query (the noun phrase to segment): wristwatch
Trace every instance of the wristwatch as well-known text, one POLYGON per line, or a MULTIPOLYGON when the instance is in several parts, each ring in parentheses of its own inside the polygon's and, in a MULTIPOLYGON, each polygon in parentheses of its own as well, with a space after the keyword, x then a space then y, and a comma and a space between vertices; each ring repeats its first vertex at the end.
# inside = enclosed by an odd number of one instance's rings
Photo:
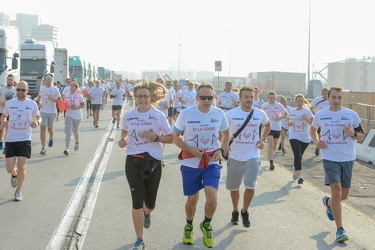
POLYGON ((159 142, 160 140, 160 138, 157 134, 156 137, 154 141, 155 142, 159 142))
POLYGON ((353 139, 354 138, 356 138, 358 134, 357 131, 354 131, 353 139))

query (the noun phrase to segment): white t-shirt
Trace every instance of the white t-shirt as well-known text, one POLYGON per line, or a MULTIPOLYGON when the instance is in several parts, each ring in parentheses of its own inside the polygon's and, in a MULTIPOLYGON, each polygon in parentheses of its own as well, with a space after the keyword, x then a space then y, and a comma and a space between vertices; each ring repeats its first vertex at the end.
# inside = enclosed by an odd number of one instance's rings
POLYGON ((50 87, 42 86, 39 94, 41 96, 40 107, 40 112, 49 113, 57 113, 56 102, 49 100, 48 97, 50 94, 53 99, 60 97, 60 93, 57 87, 53 86, 50 87))
POLYGON ((321 127, 320 135, 322 136, 322 140, 327 144, 327 148, 321 150, 321 158, 324 159, 337 162, 341 162, 352 161, 356 159, 355 148, 355 139, 349 136, 344 133, 344 127, 350 123, 353 128, 359 127, 360 123, 360 119, 357 113, 352 110, 342 107, 340 111, 333 112, 328 109, 330 108, 325 108, 317 112, 313 120, 312 126, 316 128, 321 127))
MULTIPOLYGON (((16 92, 16 88, 14 87, 9 88, 6 86, 4 86, 0 88, 0 102, 8 101, 14 97, 16 92)), ((0 113, 4 113, 3 112, 5 105, 3 106, 0 105, 0 113)))
POLYGON ((287 112, 287 111, 283 105, 278 102, 273 103, 275 104, 269 104, 271 103, 267 102, 262 105, 262 109, 266 112, 267 115, 270 120, 271 124, 271 130, 280 131, 281 131, 281 122, 279 121, 275 121, 274 119, 283 115, 287 112))
POLYGON ((185 107, 189 107, 197 104, 198 102, 196 100, 197 93, 195 90, 189 91, 191 90, 187 90, 189 89, 183 91, 183 97, 184 103, 182 103, 182 106, 185 107))
POLYGON ((239 101, 239 95, 236 93, 232 91, 233 92, 228 93, 224 91, 225 92, 220 93, 219 97, 217 101, 220 105, 221 108, 231 109, 236 107, 236 103, 240 102, 239 101), (234 102, 233 100, 234 98, 234 102))
POLYGON ((168 112, 169 102, 168 96, 166 99, 159 101, 157 105, 157 109, 161 111, 166 116, 168 116, 168 112), (168 108, 165 108, 166 107, 168 108))
POLYGON ((326 101, 321 95, 320 97, 316 97, 311 103, 311 106, 314 107, 315 107, 315 111, 317 112, 322 109, 328 107, 329 107, 329 102, 326 98, 326 101))
POLYGON ((253 107, 257 107, 257 108, 261 109, 261 108, 264 103, 264 101, 262 99, 258 98, 258 99, 253 101, 253 107))
POLYGON ((112 105, 121 105, 123 104, 125 91, 124 90, 120 88, 120 89, 115 88, 111 91, 110 95, 115 96, 113 99, 113 101, 112 105))
POLYGON ((94 86, 90 91, 89 94, 91 94, 91 103, 94 104, 102 104, 103 93, 105 93, 105 89, 102 87, 98 87, 94 86))
MULTIPOLYGON (((245 128, 241 132, 234 140, 230 147, 230 152, 229 157, 234 159, 238 161, 246 161, 253 158, 259 158, 260 154, 260 150, 256 147, 256 143, 260 137, 260 133, 259 128, 261 124, 265 125, 270 121, 264 111, 254 107, 254 112, 250 120, 245 128)), ((242 110, 240 106, 226 112, 226 114, 230 127, 231 135, 235 134, 240 128, 243 124, 250 113, 242 110)))
POLYGON ((175 92, 174 99, 174 108, 178 108, 181 107, 180 97, 183 97, 183 93, 182 90, 178 90, 180 91, 175 92))
POLYGON ((79 93, 75 92, 74 94, 71 94, 71 92, 68 92, 65 97, 64 101, 66 101, 69 105, 68 109, 66 111, 66 116, 68 116, 72 118, 73 119, 82 119, 82 109, 71 109, 71 107, 72 105, 79 106, 84 102, 83 96, 79 93))
MULTIPOLYGON (((182 110, 174 125, 174 130, 180 133, 184 131, 183 142, 192 147, 198 148, 207 152, 211 152, 217 150, 219 147, 219 142, 218 140, 220 131, 224 131, 228 129, 229 125, 226 117, 223 111, 217 107, 211 106, 210 111, 206 113, 199 111, 198 106, 196 105, 182 110)), ((196 157, 192 158, 189 158, 182 160, 182 165, 194 168, 198 168, 201 159, 196 157)), ((209 164, 218 164, 218 161, 209 160, 209 164)))
POLYGON ((122 124, 122 130, 128 131, 127 150, 126 149, 127 155, 139 154, 141 153, 148 152, 154 159, 161 160, 163 156, 163 143, 159 142, 154 142, 150 141, 146 138, 142 137, 142 133, 145 131, 149 131, 152 129, 156 134, 160 136, 162 134, 166 135, 170 135, 172 132, 166 117, 163 113, 153 107, 149 111, 144 113, 140 113, 137 108, 132 109, 125 113, 122 124))
POLYGON ((8 142, 14 142, 31 140, 32 133, 32 129, 29 124, 33 121, 33 117, 39 115, 38 107, 35 101, 28 99, 20 101, 16 98, 14 98, 8 101, 7 101, 4 109, 2 114, 9 115, 9 119, 8 128, 5 141, 8 142))
POLYGON ((296 110, 295 108, 291 108, 288 113, 288 116, 293 124, 293 126, 289 127, 289 139, 295 139, 305 143, 310 143, 311 139, 310 138, 310 124, 306 121, 302 119, 302 115, 305 114, 309 119, 313 118, 313 114, 312 114, 311 110, 308 109, 304 107, 300 110, 296 110))

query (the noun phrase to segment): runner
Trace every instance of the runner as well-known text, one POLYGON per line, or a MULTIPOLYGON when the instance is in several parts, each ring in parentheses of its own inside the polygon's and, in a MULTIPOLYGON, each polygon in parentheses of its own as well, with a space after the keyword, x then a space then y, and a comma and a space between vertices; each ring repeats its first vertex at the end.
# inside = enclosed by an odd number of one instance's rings
POLYGON ((101 108, 102 102, 105 96, 105 90, 104 88, 100 86, 100 82, 99 80, 95 80, 95 86, 90 89, 89 96, 91 100, 91 104, 93 113, 93 125, 96 129, 97 128, 99 127, 98 123, 99 119, 99 113, 101 108))
POLYGON ((112 109, 112 119, 113 117, 112 123, 114 124, 116 121, 117 119, 117 128, 119 128, 119 124, 121 115, 122 107, 124 101, 125 93, 124 89, 121 88, 122 84, 119 80, 116 84, 115 88, 111 91, 110 96, 110 98, 113 98, 112 109))
POLYGON ((238 131, 246 121, 251 113, 251 117, 247 124, 230 146, 229 158, 227 164, 227 174, 226 187, 230 192, 233 208, 231 223, 237 226, 239 215, 239 203, 240 193, 239 189, 241 184, 242 179, 244 180, 245 190, 243 194, 243 205, 241 211, 242 222, 244 227, 250 227, 249 213, 248 209, 254 196, 260 164, 260 149, 264 149, 264 143, 261 137, 266 137, 269 133, 271 129, 270 121, 264 111, 252 106, 253 103, 255 90, 251 86, 246 86, 240 89, 239 99, 241 106, 228 111, 226 114, 230 127, 230 131, 232 135, 238 131), (261 136, 260 132, 262 125, 264 126, 261 136))
POLYGON ((88 84, 85 89, 87 90, 83 92, 87 93, 84 95, 86 99, 86 104, 87 118, 89 118, 89 116, 93 116, 92 115, 91 98, 89 94, 94 85, 95 84, 91 81, 89 81, 88 84))
MULTIPOLYGON (((14 97, 16 93, 16 89, 13 85, 14 81, 14 76, 11 74, 10 73, 7 77, 6 85, 0 88, 0 118, 2 114, 6 103, 6 102, 14 97)), ((3 154, 5 154, 6 148, 7 147, 3 147, 3 130, 4 129, 0 130, 0 151, 3 151, 3 154)), ((1 123, 1 119, 0 121, 1 123)))
POLYGON ((21 193, 26 175, 26 165, 27 159, 30 159, 31 155, 31 145, 32 129, 37 127, 40 123, 40 117, 37 105, 34 101, 27 98, 28 89, 28 85, 25 81, 21 81, 17 84, 16 93, 16 98, 11 99, 6 102, 1 119, 0 129, 2 130, 6 128, 6 122, 9 115, 9 119, 8 130, 5 141, 6 141, 6 168, 8 173, 11 174, 11 186, 17 189, 16 190, 14 196, 14 201, 21 201, 23 198, 21 193), (32 120, 34 116, 36 120, 32 120))
POLYGON ((56 117, 57 111, 56 104, 61 98, 59 90, 54 86, 52 86, 53 79, 53 75, 49 73, 46 73, 43 78, 44 84, 41 88, 38 97, 38 105, 40 110, 40 114, 42 118, 42 121, 40 125, 40 137, 42 148, 39 154, 46 155, 46 130, 48 125, 49 140, 48 143, 49 148, 53 146, 54 128, 54 124, 56 117))
POLYGON ((219 97, 217 101, 217 106, 219 107, 225 112, 234 108, 240 105, 239 102, 239 98, 238 94, 233 91, 232 90, 233 87, 232 82, 228 81, 225 84, 225 91, 221 93, 220 93, 219 97))
POLYGON ((262 108, 266 113, 271 123, 271 130, 268 136, 267 137, 268 148, 267 150, 268 158, 270 162, 270 170, 274 170, 275 168, 274 161, 273 163, 274 157, 274 152, 276 149, 277 143, 280 136, 281 130, 281 124, 280 120, 287 117, 287 112, 283 105, 276 101, 277 96, 275 92, 271 91, 268 95, 268 99, 269 101, 263 104, 262 108))
MULTIPOLYGON (((278 150, 282 150, 282 151, 283 156, 286 152, 284 145, 285 143, 285 139, 287 135, 289 129, 288 120, 289 119, 285 118, 281 120, 281 136, 279 145, 278 150)), ((289 112, 291 108, 291 107, 287 105, 287 99, 284 97, 280 96, 280 103, 283 105, 287 112, 289 112)))
POLYGON ((351 185, 353 165, 356 158, 355 149, 355 140, 361 141, 364 137, 364 132, 358 114, 352 110, 342 107, 343 95, 343 88, 334 86, 329 89, 328 96, 329 107, 323 109, 315 114, 310 131, 311 136, 314 142, 321 151, 321 156, 325 174, 325 184, 330 186, 331 196, 324 196, 322 200, 326 208, 326 212, 329 220, 335 221, 337 229, 336 234, 336 242, 344 242, 349 240, 343 227, 342 208, 342 201, 347 199, 351 185), (317 131, 320 126, 321 130, 321 138, 319 139, 317 131))
POLYGON ((149 228, 151 223, 151 213, 154 209, 159 185, 162 172, 161 161, 163 154, 163 143, 172 143, 171 129, 164 114, 157 110, 154 106, 159 101, 167 97, 167 91, 163 86, 155 82, 148 82, 134 87, 135 100, 137 104, 135 108, 125 113, 122 124, 121 138, 118 143, 120 148, 127 147, 126 154, 125 173, 131 191, 132 201, 132 212, 133 224, 137 238, 133 249, 145 249, 143 227, 149 228))
POLYGON ((180 98, 182 98, 183 92, 182 92, 180 84, 176 81, 174 83, 174 90, 175 94, 173 98, 174 98, 173 106, 174 110, 173 111, 174 117, 174 121, 176 120, 181 111, 181 103, 180 98))
POLYGON ((211 84, 205 83, 198 86, 198 93, 196 97, 198 104, 182 110, 175 123, 173 129, 173 141, 181 150, 179 157, 182 161, 181 170, 184 195, 188 197, 185 205, 186 219, 186 224, 184 228, 183 241, 184 244, 194 244, 193 231, 193 221, 199 197, 199 193, 200 189, 204 188, 206 199, 205 208, 205 216, 204 221, 200 223, 200 228, 203 234, 203 241, 206 247, 210 248, 214 246, 214 240, 211 223, 217 206, 217 193, 219 185, 222 154, 228 154, 229 134, 229 126, 224 112, 220 109, 212 105, 213 99, 213 88, 211 84), (219 148, 219 133, 223 133, 223 138, 221 142, 221 148, 219 148), (184 137, 179 137, 184 131, 184 137))

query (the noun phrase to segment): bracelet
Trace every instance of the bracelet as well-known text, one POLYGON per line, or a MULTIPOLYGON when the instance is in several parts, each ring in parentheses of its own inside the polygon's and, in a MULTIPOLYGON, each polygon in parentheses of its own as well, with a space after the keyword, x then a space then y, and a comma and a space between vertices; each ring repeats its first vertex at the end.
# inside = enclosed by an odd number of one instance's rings
POLYGON ((224 153, 224 149, 223 148, 219 148, 216 150, 220 150, 222 153, 223 155, 224 153))

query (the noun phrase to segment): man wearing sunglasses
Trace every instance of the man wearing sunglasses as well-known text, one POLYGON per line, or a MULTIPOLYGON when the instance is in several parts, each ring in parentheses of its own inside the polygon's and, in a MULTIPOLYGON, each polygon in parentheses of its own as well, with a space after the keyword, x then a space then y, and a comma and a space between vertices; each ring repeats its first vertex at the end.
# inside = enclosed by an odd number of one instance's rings
POLYGON ((56 104, 61 98, 59 90, 56 86, 52 86, 53 80, 53 74, 45 74, 43 80, 45 85, 41 87, 38 97, 38 104, 40 112, 42 119, 40 130, 40 137, 42 148, 39 154, 46 155, 46 129, 48 125, 49 139, 48 146, 51 147, 53 146, 54 127, 54 123, 56 118, 57 112, 56 104))
POLYGON ((186 224, 184 229, 183 240, 183 244, 194 244, 193 231, 193 221, 199 197, 199 193, 200 189, 204 188, 206 198, 205 209, 205 216, 204 221, 200 223, 200 228, 203 234, 203 241, 206 247, 210 248, 214 246, 214 240, 212 230, 211 221, 217 206, 217 193, 219 185, 222 154, 227 154, 229 146, 229 126, 224 112, 220 109, 212 105, 214 97, 214 93, 213 86, 208 83, 202 83, 198 88, 196 99, 199 104, 182 110, 175 123, 173 130, 173 141, 181 150, 179 157, 182 161, 181 169, 184 195, 188 197, 185 205, 186 217, 186 224), (218 139, 221 132, 222 138, 221 144, 218 139), (179 136, 184 133, 183 138, 179 136))
MULTIPOLYGON (((16 89, 13 85, 14 81, 14 77, 11 73, 7 76, 7 80, 6 85, 0 88, 0 116, 2 115, 6 102, 14 97, 16 90, 16 89)), ((3 153, 5 153, 6 148, 4 147, 3 149, 3 130, 0 130, 0 151, 4 149, 3 153)))
POLYGON ((6 102, 1 119, 0 129, 2 130, 7 127, 6 122, 9 115, 8 131, 5 139, 6 143, 6 168, 8 173, 11 174, 11 183, 12 187, 16 188, 14 199, 16 201, 22 201, 22 196, 21 191, 26 174, 26 161, 31 157, 31 145, 32 129, 37 127, 40 123, 40 117, 37 105, 33 100, 27 98, 28 89, 28 85, 25 81, 21 81, 17 84, 16 93, 16 97, 6 102), (36 120, 32 120, 34 116, 36 120))

